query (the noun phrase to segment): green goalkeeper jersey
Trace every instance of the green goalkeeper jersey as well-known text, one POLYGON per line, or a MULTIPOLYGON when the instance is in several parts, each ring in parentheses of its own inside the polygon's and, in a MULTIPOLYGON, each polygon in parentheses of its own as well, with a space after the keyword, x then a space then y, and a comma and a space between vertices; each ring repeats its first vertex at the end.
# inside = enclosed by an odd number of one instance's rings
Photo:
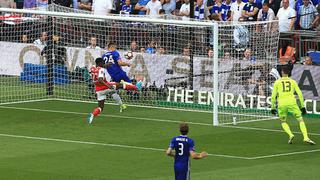
POLYGON ((278 103, 279 107, 283 105, 291 105, 296 104, 295 91, 299 97, 300 103, 301 108, 304 107, 304 99, 301 91, 299 87, 298 86, 296 81, 288 77, 283 77, 275 81, 272 93, 271 102, 271 109, 275 109, 276 96, 277 97, 278 95, 278 103))

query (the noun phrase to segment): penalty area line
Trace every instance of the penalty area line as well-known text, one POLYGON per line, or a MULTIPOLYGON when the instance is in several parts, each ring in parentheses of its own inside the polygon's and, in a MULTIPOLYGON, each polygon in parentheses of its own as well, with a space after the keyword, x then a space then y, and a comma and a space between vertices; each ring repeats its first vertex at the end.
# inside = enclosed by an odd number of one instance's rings
MULTIPOLYGON (((69 140, 65 139, 49 138, 42 137, 28 136, 21 135, 7 134, 0 134, 1 137, 18 138, 35 140, 46 141, 58 142, 69 143, 79 144, 92 145, 103 146, 121 148, 134 149, 152 151, 164 152, 166 151, 165 149, 146 147, 134 146, 130 145, 126 145, 107 143, 102 143, 89 141, 69 140)), ((246 157, 236 156, 220 154, 213 154, 209 153, 208 155, 210 156, 217 157, 229 158, 238 159, 250 160, 250 158, 246 157)))
MULTIPOLYGON (((88 145, 92 145, 103 146, 121 148, 133 149, 151 151, 165 152, 165 149, 146 147, 134 146, 130 145, 126 145, 109 143, 103 143, 88 141, 70 140, 66 139, 48 138, 43 137, 27 136, 23 135, 5 134, 0 134, 1 137, 18 138, 35 140, 46 141, 58 142, 67 143, 81 144, 88 145)), ((251 160, 255 160, 271 158, 278 157, 294 155, 303 154, 309 153, 320 152, 320 149, 313 149, 315 150, 300 151, 296 152, 284 153, 268 155, 263 156, 249 157, 236 156, 232 155, 220 154, 216 154, 208 153, 208 155, 214 157, 227 158, 234 159, 251 160)))

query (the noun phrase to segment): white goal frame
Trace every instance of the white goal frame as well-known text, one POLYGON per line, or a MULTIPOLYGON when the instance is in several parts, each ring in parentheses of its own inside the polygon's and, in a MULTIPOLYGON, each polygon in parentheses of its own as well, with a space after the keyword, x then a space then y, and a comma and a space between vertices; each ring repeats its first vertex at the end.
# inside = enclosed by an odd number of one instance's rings
MULTIPOLYGON (((31 14, 48 16, 63 17, 68 17, 82 19, 108 20, 113 20, 138 22, 142 22, 160 24, 181 25, 185 25, 197 27, 203 27, 210 28, 212 32, 213 36, 213 45, 214 55, 211 59, 213 63, 213 96, 212 119, 212 123, 215 127, 219 125, 218 113, 219 99, 219 86, 218 75, 219 66, 218 62, 219 62, 218 58, 219 48, 218 50, 219 42, 219 24, 214 22, 204 21, 186 21, 167 19, 159 19, 151 18, 143 16, 136 16, 138 17, 128 16, 125 17, 121 16, 114 16, 110 15, 106 16, 88 14, 70 13, 60 12, 42 11, 34 10, 18 9, 0 8, 0 12, 15 13, 22 13, 26 14, 27 13, 31 14)), ((269 118, 272 119, 272 117, 269 118)))

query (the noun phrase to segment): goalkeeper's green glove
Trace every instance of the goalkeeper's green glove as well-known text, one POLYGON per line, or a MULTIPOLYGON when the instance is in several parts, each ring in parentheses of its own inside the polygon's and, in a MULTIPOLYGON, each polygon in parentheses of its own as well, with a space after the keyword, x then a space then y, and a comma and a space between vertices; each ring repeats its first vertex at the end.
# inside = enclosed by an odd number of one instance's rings
POLYGON ((305 107, 304 107, 300 109, 302 114, 303 115, 307 114, 305 107))
POLYGON ((271 113, 274 115, 276 115, 276 110, 275 109, 271 109, 271 113))

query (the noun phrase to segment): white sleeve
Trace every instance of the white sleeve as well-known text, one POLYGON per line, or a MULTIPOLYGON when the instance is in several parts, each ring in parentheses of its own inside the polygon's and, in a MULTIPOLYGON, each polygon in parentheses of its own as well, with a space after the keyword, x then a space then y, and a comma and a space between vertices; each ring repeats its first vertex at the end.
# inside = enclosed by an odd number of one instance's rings
POLYGON ((159 2, 158 5, 158 10, 159 12, 162 8, 162 5, 160 1, 157 2, 159 2))
POLYGON ((262 19, 262 9, 260 9, 257 16, 257 19, 260 20, 262 19))
POLYGON ((158 11, 162 9, 162 6, 160 2, 158 4, 158 11))
POLYGON ((149 9, 150 9, 150 2, 152 1, 150 1, 146 4, 146 8, 149 9))
POLYGON ((275 19, 275 16, 274 11, 271 11, 270 15, 268 20, 271 21, 275 19))
POLYGON ((100 68, 98 72, 98 78, 104 78, 105 76, 105 69, 104 68, 100 68))
POLYGON ((236 45, 240 44, 239 34, 238 29, 235 29, 233 34, 234 36, 234 41, 236 45))
POLYGON ((188 5, 184 5, 187 7, 185 8, 189 15, 190 11, 190 4, 188 5))
POLYGON ((38 40, 38 39, 34 41, 34 44, 39 45, 40 44, 38 40))
POLYGON ((108 12, 106 13, 109 13, 113 8, 113 1, 111 0, 107 0, 106 3, 106 8, 108 12))
POLYGON ((296 11, 293 9, 292 8, 290 15, 290 17, 295 17, 296 15, 296 11))
MULTIPOLYGON (((316 6, 312 6, 312 10, 313 8, 312 12, 314 12, 314 16, 320 15, 319 14, 317 10, 316 6)), ((320 5, 320 0, 319 2, 319 7, 320 5)))

